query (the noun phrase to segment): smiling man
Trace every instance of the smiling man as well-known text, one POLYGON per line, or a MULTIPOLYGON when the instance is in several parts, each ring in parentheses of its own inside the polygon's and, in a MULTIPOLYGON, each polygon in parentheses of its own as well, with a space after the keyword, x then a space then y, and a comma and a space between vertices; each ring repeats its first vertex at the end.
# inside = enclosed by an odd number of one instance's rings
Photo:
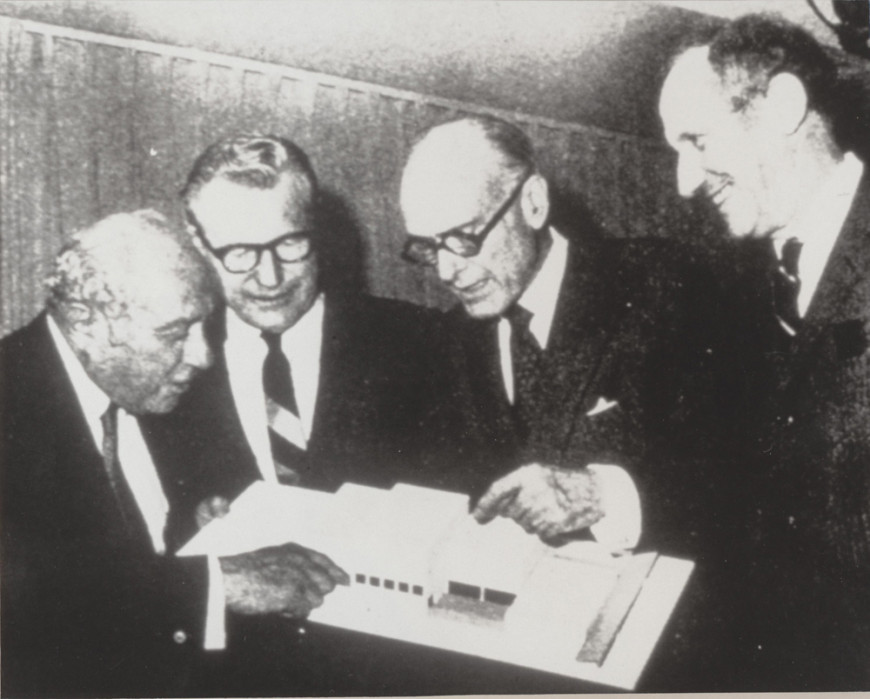
MULTIPOLYGON (((864 115, 849 111, 850 99, 831 56, 805 30, 774 17, 753 14, 728 23, 712 38, 677 55, 661 90, 660 109, 666 138, 678 155, 677 182, 681 195, 708 197, 735 237, 754 238, 765 275, 742 290, 751 302, 744 311, 750 320, 738 342, 757 342, 759 356, 772 360, 754 384, 773 387, 752 406, 759 447, 750 470, 757 477, 746 485, 758 493, 752 523, 755 547, 746 569, 750 583, 742 598, 756 605, 735 615, 749 622, 741 635, 747 651, 737 689, 794 690, 870 689, 870 352, 870 185, 865 166, 852 149, 864 115)), ((866 146, 867 128, 859 135, 866 146)))

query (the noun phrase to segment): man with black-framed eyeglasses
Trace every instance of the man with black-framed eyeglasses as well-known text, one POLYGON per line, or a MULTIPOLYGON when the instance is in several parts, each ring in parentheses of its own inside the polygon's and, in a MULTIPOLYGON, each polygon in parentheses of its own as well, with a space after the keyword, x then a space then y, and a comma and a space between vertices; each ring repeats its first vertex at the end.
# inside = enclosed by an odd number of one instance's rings
POLYGON ((251 480, 255 478, 333 490, 350 477, 379 485, 390 485, 397 453, 413 465, 416 426, 427 411, 429 367, 404 357, 425 334, 436 314, 409 304, 326 288, 323 271, 328 231, 323 229, 317 178, 305 153, 286 138, 253 134, 233 136, 211 145, 195 163, 182 192, 191 235, 219 278, 227 306, 218 344, 218 371, 182 406, 181 420, 186 411, 228 443, 227 452, 241 452, 238 462, 251 480), (216 391, 216 373, 222 378, 223 387, 216 391))
MULTIPOLYGON (((184 438, 175 457, 201 464, 205 478, 214 473, 215 493, 199 506, 200 523, 225 512, 228 501, 255 480, 333 491, 348 481, 386 488, 398 481, 425 483, 441 435, 433 420, 444 381, 429 350, 439 343, 439 313, 399 301, 368 296, 329 276, 336 269, 334 245, 354 246, 326 226, 317 178, 306 154, 290 140, 275 136, 242 133, 211 144, 195 162, 182 191, 191 237, 218 277, 226 306, 216 317, 213 335, 215 365, 195 383, 172 417, 184 438)), ((246 638, 234 650, 227 693, 270 695, 292 693, 317 695, 350 693, 366 682, 364 675, 374 650, 355 647, 349 638, 327 649, 317 627, 296 629, 290 620, 279 628, 264 628, 258 620, 229 619, 234 638, 246 638), (323 673, 324 658, 336 658, 335 673, 323 673), (352 665, 355 674, 342 672, 352 665)))
POLYGON ((472 487, 482 494, 474 513, 481 522, 500 516, 512 517, 529 531, 549 540, 590 528, 598 540, 617 550, 634 548, 640 536, 640 507, 636 488, 624 468, 608 463, 619 449, 601 440, 625 419, 609 369, 598 370, 609 361, 610 346, 600 341, 609 331, 607 316, 620 289, 602 295, 601 276, 610 268, 605 255, 594 246, 570 242, 550 225, 550 196, 547 181, 538 170, 531 142, 518 127, 493 117, 475 117, 436 126, 415 143, 402 177, 401 204, 408 232, 402 256, 406 261, 435 270, 442 283, 457 297, 465 313, 455 315, 463 348, 457 353, 467 364, 471 411, 478 413, 469 423, 489 426, 484 442, 490 467, 472 487), (508 474, 492 482, 499 471, 508 474), (572 453, 580 443, 582 455, 572 453))
POLYGON ((561 220, 557 228, 548 183, 540 171, 530 138, 515 125, 493 117, 471 117, 435 126, 414 142, 402 177, 400 199, 408 235, 402 256, 422 269, 433 271, 460 303, 448 314, 456 388, 454 401, 472 445, 466 448, 466 488, 479 497, 474 513, 481 523, 503 515, 550 543, 589 533, 614 551, 652 545, 678 555, 696 555, 705 538, 685 536, 707 527, 705 480, 694 464, 717 441, 715 410, 725 410, 720 383, 727 384, 711 357, 719 357, 717 330, 705 322, 696 322, 715 297, 703 265, 678 245, 663 241, 630 241, 604 237, 590 220, 561 220))

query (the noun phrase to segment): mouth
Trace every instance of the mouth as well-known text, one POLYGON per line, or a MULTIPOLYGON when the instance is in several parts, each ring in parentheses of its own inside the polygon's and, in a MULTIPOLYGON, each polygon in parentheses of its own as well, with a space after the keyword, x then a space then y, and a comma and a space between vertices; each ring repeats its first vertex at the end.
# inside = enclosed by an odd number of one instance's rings
POLYGON ((285 305, 293 298, 294 290, 291 289, 278 294, 248 294, 247 298, 258 306, 265 307, 277 307, 285 305))
POLYGON ((723 182, 715 187, 708 187, 708 197, 713 204, 717 209, 721 209, 727 200, 730 194, 731 184, 728 182, 723 182))
POLYGON ((452 285, 456 294, 463 297, 473 297, 479 294, 485 287, 487 283, 487 279, 482 279, 465 286, 452 285))

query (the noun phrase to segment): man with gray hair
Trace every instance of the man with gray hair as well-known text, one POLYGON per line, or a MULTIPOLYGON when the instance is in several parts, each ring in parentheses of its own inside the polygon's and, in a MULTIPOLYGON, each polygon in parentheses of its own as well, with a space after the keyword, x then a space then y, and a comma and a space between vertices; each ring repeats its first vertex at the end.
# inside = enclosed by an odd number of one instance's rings
POLYGON ((698 493, 674 496, 704 479, 679 477, 673 468, 657 468, 646 459, 654 430, 668 431, 675 441, 700 431, 675 427, 676 405, 693 406, 692 420, 702 413, 692 397, 678 393, 714 346, 686 331, 674 342, 673 328, 693 328, 686 320, 690 287, 675 248, 664 241, 637 243, 605 239, 589 219, 555 227, 550 186, 539 168, 531 140, 519 127, 498 118, 475 116, 436 125, 421 136, 413 146, 401 181, 401 205, 408 233, 403 257, 423 268, 431 268, 460 302, 451 314, 460 342, 453 353, 459 378, 465 377, 465 423, 483 435, 485 465, 467 475, 482 494, 473 513, 482 523, 501 515, 515 520, 528 531, 552 542, 587 530, 613 550, 633 549, 640 542, 675 545, 682 553, 693 552, 692 532, 706 515, 698 493))
POLYGON ((185 490, 201 486, 191 483, 195 470, 167 472, 159 456, 161 427, 148 416, 171 412, 194 378, 213 362, 203 327, 213 305, 211 275, 187 237, 153 210, 113 215, 74 235, 59 254, 48 287, 47 311, 0 343, 2 430, 2 669, 4 693, 17 695, 177 696, 204 693, 196 671, 204 659, 203 648, 221 648, 224 608, 246 614, 276 613, 304 616, 345 574, 327 559, 292 545, 216 560, 174 558, 181 520, 192 515, 178 509, 185 490), (318 563, 316 574, 300 573, 299 558, 318 563))

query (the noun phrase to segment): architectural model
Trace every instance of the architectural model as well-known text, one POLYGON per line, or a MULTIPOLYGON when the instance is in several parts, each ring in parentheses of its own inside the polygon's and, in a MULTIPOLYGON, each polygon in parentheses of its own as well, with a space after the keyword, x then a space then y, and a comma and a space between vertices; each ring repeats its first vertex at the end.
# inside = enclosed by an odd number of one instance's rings
MULTIPOLYGON (((226 555, 291 541, 326 554, 350 575, 351 584, 330 594, 310 618, 322 623, 464 652, 555 672, 626 686, 625 680, 608 680, 605 660, 659 557, 654 554, 615 557, 593 542, 574 542, 558 548, 546 545, 510 520, 499 519, 482 526, 470 516, 468 496, 400 483, 388 490, 347 483, 333 494, 296 487, 271 485, 258 481, 234 502, 229 515, 206 526, 179 555, 211 554, 226 555)), ((679 581, 663 620, 667 619, 692 565, 681 561, 679 581)), ((637 675, 651 650, 650 645, 641 661, 637 675)))

